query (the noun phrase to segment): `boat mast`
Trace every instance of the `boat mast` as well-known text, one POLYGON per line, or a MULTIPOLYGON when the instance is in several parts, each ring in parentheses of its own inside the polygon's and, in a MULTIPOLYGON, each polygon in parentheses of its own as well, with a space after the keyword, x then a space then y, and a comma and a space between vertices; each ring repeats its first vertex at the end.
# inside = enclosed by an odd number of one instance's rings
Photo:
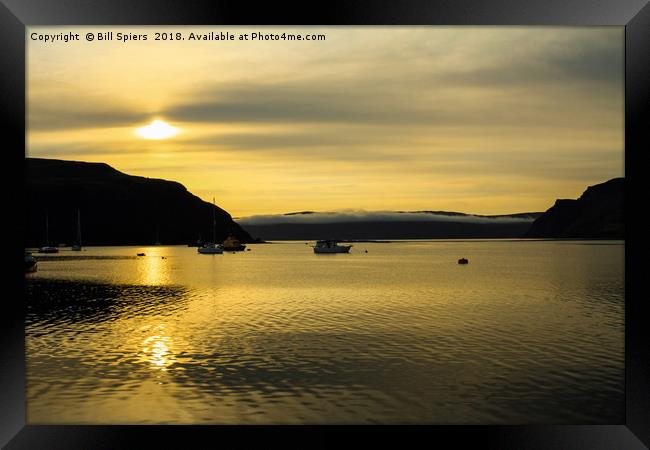
POLYGON ((49 246, 49 224, 48 213, 46 210, 46 239, 45 246, 49 246))
POLYGON ((215 211, 216 209, 215 200, 213 196, 213 211, 212 209, 213 215, 213 243, 216 244, 216 215, 215 211))
POLYGON ((80 211, 78 208, 77 213, 77 245, 81 246, 81 234, 80 215, 80 211))

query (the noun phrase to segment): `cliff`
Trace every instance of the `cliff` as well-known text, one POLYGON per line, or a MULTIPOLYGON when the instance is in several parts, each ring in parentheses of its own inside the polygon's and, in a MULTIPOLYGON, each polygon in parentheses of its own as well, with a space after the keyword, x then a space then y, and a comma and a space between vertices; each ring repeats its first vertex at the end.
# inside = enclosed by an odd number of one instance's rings
POLYGON ((217 241, 224 240, 230 230, 243 242, 253 241, 250 235, 233 221, 229 213, 204 201, 192 194, 180 183, 158 179, 127 175, 105 164, 37 158, 26 158, 25 228, 26 238, 25 245, 30 247, 45 245, 45 222, 47 213, 49 221, 49 244, 63 243, 72 244, 76 235, 77 209, 81 212, 82 245, 151 245, 158 240, 163 244, 185 244, 196 241, 199 235, 205 240, 212 240, 212 210, 216 211, 217 241))
POLYGON ((578 199, 558 199, 553 206, 541 216, 535 220, 526 234, 526 237, 539 238, 589 238, 624 239, 624 178, 616 178, 603 183, 589 187, 578 199))

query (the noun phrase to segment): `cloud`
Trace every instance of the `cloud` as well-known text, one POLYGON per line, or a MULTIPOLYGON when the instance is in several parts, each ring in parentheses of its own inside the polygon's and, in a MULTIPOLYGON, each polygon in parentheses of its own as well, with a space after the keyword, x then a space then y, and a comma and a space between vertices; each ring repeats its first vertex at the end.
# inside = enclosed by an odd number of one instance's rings
MULTIPOLYGON (((208 122, 299 123, 380 123, 407 124, 415 122, 429 123, 436 118, 436 108, 419 109, 411 107, 406 108, 402 101, 396 101, 370 85, 361 86, 341 80, 319 80, 268 83, 260 82, 233 82, 220 84, 203 89, 188 101, 165 110, 165 116, 181 121, 208 122)), ((443 120, 443 114, 436 119, 443 120)))
MULTIPOLYGON (((275 65, 268 62, 261 68, 259 76, 249 75, 220 80, 200 74, 187 92, 172 96, 176 101, 156 108, 156 112, 176 121, 209 124, 280 124, 302 126, 314 124, 390 126, 394 128, 445 126, 562 125, 574 110, 595 111, 594 104, 602 95, 610 99, 614 88, 622 92, 623 32, 617 28, 589 30, 560 28, 556 30, 526 28, 522 29, 477 30, 465 33, 450 33, 448 29, 415 29, 378 34, 377 30, 364 33, 359 30, 340 31, 332 35, 344 40, 307 59, 302 53, 289 60, 288 65, 302 63, 291 77, 281 70, 274 75, 271 71, 275 65), (368 47, 368 40, 378 39, 377 45, 368 47)), ((47 89, 37 87, 30 90, 29 126, 37 130, 123 126, 146 121, 152 111, 139 111, 125 99, 121 102, 106 94, 72 95, 70 86, 47 89)), ((583 124, 594 115, 575 114, 574 123, 583 124)), ((249 55, 240 65, 247 67, 262 56, 249 55)))
MULTIPOLYGON (((380 126, 500 125, 511 124, 562 125, 572 110, 592 111, 599 98, 621 98, 623 77, 623 29, 611 28, 594 30, 566 29, 505 30, 456 34, 454 39, 448 40, 446 51, 441 51, 442 42, 436 41, 437 33, 419 31, 398 35, 402 45, 381 41, 382 51, 366 49, 368 54, 361 54, 354 43, 337 57, 329 53, 321 59, 316 58, 292 77, 267 75, 259 78, 243 77, 239 79, 201 85, 164 111, 165 115, 180 121, 212 123, 289 124, 374 124, 380 126)), ((586 123, 580 115, 576 115, 574 123, 586 123)))
POLYGON ((406 162, 417 157, 414 151, 417 147, 417 135, 400 130, 371 132, 353 127, 320 125, 315 127, 306 127, 296 131, 286 131, 268 132, 263 129, 244 132, 227 132, 192 138, 183 138, 175 140, 175 152, 207 152, 225 154, 241 159, 245 155, 255 158, 262 157, 295 161, 301 160, 306 161, 339 161, 380 163, 385 161, 406 162), (403 150, 408 147, 411 151, 407 152, 403 150))
POLYGON ((485 88, 498 86, 503 88, 516 87, 547 88, 569 84, 573 88, 580 86, 599 91, 608 88, 620 90, 623 82, 624 65, 624 36, 621 28, 609 28, 586 34, 583 30, 558 30, 555 35, 542 32, 522 34, 519 39, 513 39, 507 46, 500 42, 490 50, 489 42, 486 46, 477 45, 475 49, 485 51, 490 57, 479 57, 476 62, 468 61, 468 65, 453 67, 439 74, 439 80, 452 85, 481 87, 485 88))
POLYGON ((382 222, 386 221, 409 222, 451 222, 474 223, 514 223, 531 222, 535 219, 531 217, 492 216, 469 215, 460 213, 416 212, 376 211, 371 212, 362 210, 351 210, 339 212, 311 212, 291 213, 280 215, 256 215, 247 217, 237 218, 237 222, 244 226, 249 225, 294 224, 314 224, 360 222, 382 222))
POLYGON ((36 98, 30 97, 28 112, 28 129, 35 131, 48 131, 91 128, 109 128, 123 126, 132 126, 146 121, 151 115, 122 106, 107 104, 103 100, 87 101, 81 101, 77 98, 36 98))
POLYGON ((373 209, 451 209, 484 212, 536 209, 566 192, 576 192, 586 184, 621 175, 623 164, 623 27, 513 27, 394 27, 324 28, 328 40, 315 46, 302 43, 241 45, 236 43, 215 50, 214 44, 150 43, 146 47, 130 46, 98 56, 88 50, 83 58, 76 49, 30 46, 28 152, 40 156, 85 156, 124 167, 157 168, 191 166, 191 171, 169 170, 162 173, 209 197, 227 188, 223 201, 230 210, 241 215, 313 208, 337 211, 349 206, 373 209), (142 142, 129 129, 151 120, 151 112, 184 130, 169 141, 142 142))
POLYGON ((306 129, 304 128, 300 131, 289 131, 267 132, 263 130, 253 130, 245 132, 227 132, 189 139, 180 139, 176 141, 181 144, 190 144, 205 145, 213 147, 217 146, 239 150, 269 149, 267 150, 319 147, 343 146, 347 147, 361 145, 386 144, 392 142, 404 143, 403 136, 396 137, 394 133, 368 134, 361 132, 366 130, 355 130, 338 127, 323 126, 306 129))

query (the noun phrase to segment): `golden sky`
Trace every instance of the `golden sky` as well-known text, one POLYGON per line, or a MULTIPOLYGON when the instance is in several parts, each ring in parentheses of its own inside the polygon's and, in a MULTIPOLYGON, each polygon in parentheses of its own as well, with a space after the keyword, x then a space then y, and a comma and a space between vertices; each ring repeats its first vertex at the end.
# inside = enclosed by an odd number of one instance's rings
POLYGON ((444 210, 480 214, 499 214, 547 210, 557 198, 577 198, 587 186, 624 175, 623 80, 624 27, 159 27, 30 27, 28 31, 28 117, 27 156, 106 163, 128 174, 178 181, 206 201, 213 200, 235 217, 306 210, 444 210), (296 34, 325 34, 325 41, 155 41, 155 31, 203 34, 210 32, 296 34), (166 139, 145 139, 135 131, 157 119, 177 128, 178 133, 166 139), (31 33, 54 34, 76 32, 82 40, 68 43, 30 40, 31 33), (114 41, 85 40, 86 33, 114 31, 114 41), (115 41, 117 32, 148 35, 147 41, 115 41))

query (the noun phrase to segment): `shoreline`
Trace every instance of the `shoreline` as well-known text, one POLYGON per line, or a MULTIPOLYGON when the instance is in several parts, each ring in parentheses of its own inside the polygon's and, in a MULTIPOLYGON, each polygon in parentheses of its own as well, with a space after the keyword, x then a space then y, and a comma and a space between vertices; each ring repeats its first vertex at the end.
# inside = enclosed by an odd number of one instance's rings
MULTIPOLYGON (((625 243, 625 238, 434 238, 412 239, 405 239, 378 240, 372 239, 338 239, 337 242, 348 243, 373 243, 384 244, 397 243, 420 242, 528 242, 585 242, 590 241, 601 242, 614 241, 618 243, 625 243)), ((183 243, 177 244, 162 244, 158 245, 150 244, 138 244, 128 243, 126 244, 95 244, 83 246, 82 252, 88 248, 107 247, 145 247, 149 248, 164 247, 183 247, 194 248, 183 243)), ((319 239, 308 239, 304 240, 296 239, 278 239, 274 240, 246 243, 246 245, 265 244, 292 243, 306 243, 315 242, 319 239)), ((39 247, 25 247, 25 251, 38 254, 39 247)), ((57 247, 60 251, 72 251, 70 246, 61 246, 57 247)))

